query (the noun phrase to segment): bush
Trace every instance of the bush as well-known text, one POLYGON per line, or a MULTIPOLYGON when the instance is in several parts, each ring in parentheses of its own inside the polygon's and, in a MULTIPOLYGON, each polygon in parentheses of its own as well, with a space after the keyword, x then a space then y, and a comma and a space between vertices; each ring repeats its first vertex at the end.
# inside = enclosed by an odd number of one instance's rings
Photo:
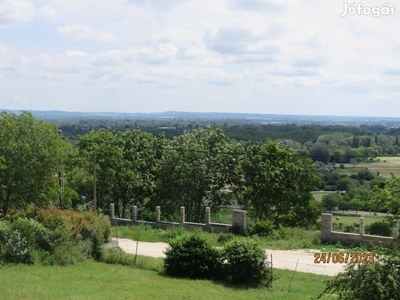
POLYGON ((223 255, 227 262, 225 270, 227 277, 234 283, 240 283, 258 285, 267 279, 269 274, 268 264, 266 254, 263 248, 254 241, 243 238, 236 238, 228 243, 225 247, 223 255))
POLYGON ((267 220, 265 221, 261 221, 251 225, 250 227, 249 225, 248 231, 249 235, 256 235, 256 234, 260 236, 268 236, 272 234, 274 227, 273 223, 267 220))
POLYGON ((176 239, 171 241, 169 246, 165 252, 164 267, 167 275, 178 277, 184 277, 194 279, 205 279, 216 278, 221 275, 222 263, 220 250, 213 248, 208 240, 201 233, 195 233, 190 235, 185 235, 176 239))
POLYGON ((393 235, 393 230, 390 224, 383 222, 375 222, 366 227, 366 232, 367 232, 371 235, 387 236, 390 237, 393 235))
POLYGON ((222 243, 223 244, 230 241, 235 238, 235 235, 232 233, 221 233, 218 237, 218 243, 222 243))
MULTIPOLYGON (((111 227, 106 216, 99 216, 91 212, 76 212, 72 210, 47 209, 30 207, 25 211, 10 216, 10 232, 17 232, 20 236, 20 241, 19 245, 26 243, 26 247, 33 256, 32 260, 38 260, 44 264, 52 264, 64 265, 74 263, 92 257, 100 261, 103 252, 101 247, 104 242, 108 242, 111 227)), ((7 240, 19 238, 15 235, 10 235, 2 224, 0 227, 0 239, 5 245, 4 237, 7 236, 7 240)), ((9 249, 0 246, 0 252, 4 258, 5 253, 18 253, 16 249, 9 249)), ((14 256, 7 254, 7 261, 22 260, 14 256)))
POLYGON ((323 294, 336 294, 338 300, 356 300, 367 299, 371 300, 386 299, 399 299, 400 291, 400 258, 396 256, 382 257, 379 262, 376 261, 371 264, 361 264, 357 266, 354 264, 348 264, 345 271, 335 276, 332 280, 328 281, 325 290, 318 298, 322 297, 323 294))

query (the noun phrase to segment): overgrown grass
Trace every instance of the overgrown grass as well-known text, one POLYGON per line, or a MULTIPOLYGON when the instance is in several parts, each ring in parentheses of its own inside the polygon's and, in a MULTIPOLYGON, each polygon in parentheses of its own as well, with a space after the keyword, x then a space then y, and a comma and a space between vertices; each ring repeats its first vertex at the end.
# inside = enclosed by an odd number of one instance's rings
POLYGON ((24 299, 28 300, 41 299, 137 299, 145 300, 152 299, 180 300, 178 299, 196 300, 205 299, 209 300, 232 299, 283 299, 287 300, 294 299, 307 299, 314 298, 321 293, 325 286, 324 281, 332 277, 301 273, 295 273, 291 287, 291 292, 287 293, 293 272, 285 270, 274 270, 274 279, 272 288, 268 290, 264 288, 255 288, 235 287, 223 282, 216 282, 205 280, 191 280, 171 278, 157 272, 124 266, 85 261, 72 266, 63 267, 57 266, 42 266, 8 265, 0 270, 0 287, 2 299, 24 299))

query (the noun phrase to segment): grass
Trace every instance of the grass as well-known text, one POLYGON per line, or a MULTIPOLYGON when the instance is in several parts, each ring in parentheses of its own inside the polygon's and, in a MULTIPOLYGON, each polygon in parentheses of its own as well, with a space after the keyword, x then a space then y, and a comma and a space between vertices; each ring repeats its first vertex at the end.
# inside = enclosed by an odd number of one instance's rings
MULTIPOLYGON (((276 230, 273 235, 266 237, 257 236, 247 237, 256 240, 259 244, 265 248, 283 250, 306 249, 318 249, 326 251, 334 251, 338 249, 333 245, 320 243, 320 231, 312 230, 306 230, 299 228, 286 228, 281 230, 276 230)), ((164 242, 168 243, 171 239, 181 235, 185 234, 189 231, 181 227, 170 228, 166 230, 158 229, 153 229, 149 226, 140 225, 131 227, 123 226, 119 226, 118 229, 114 227, 112 230, 112 236, 116 237, 116 230, 118 230, 118 237, 147 242, 164 242)), ((222 246, 234 235, 223 233, 210 233, 204 232, 203 234, 208 238, 213 246, 222 246)))
POLYGON ((171 278, 157 272, 117 265, 109 265, 90 261, 86 261, 78 264, 65 267, 55 266, 42 266, 8 265, 0 270, 0 287, 2 299, 24 299, 28 300, 39 299, 141 299, 167 299, 175 300, 184 299, 188 300, 217 299, 308 299, 318 296, 325 287, 324 281, 331 277, 302 273, 295 273, 291 287, 292 292, 288 293, 289 282, 294 272, 285 270, 274 270, 274 279, 272 289, 260 288, 233 287, 226 283, 203 280, 191 280, 171 278))
POLYGON ((342 223, 345 225, 349 225, 360 224, 360 216, 364 217, 364 222, 365 226, 371 224, 375 222, 381 222, 385 220, 385 216, 379 216, 369 215, 369 212, 368 215, 353 216, 339 215, 334 215, 333 218, 333 223, 336 224, 342 223), (338 216, 339 220, 336 220, 338 216))
POLYGON ((321 202, 323 197, 325 194, 321 193, 317 193, 313 194, 314 199, 319 202, 321 202))
POLYGON ((366 168, 370 171, 376 174, 378 171, 380 176, 387 178, 391 177, 390 173, 394 173, 396 176, 400 176, 400 157, 377 157, 381 160, 379 162, 367 163, 358 163, 354 168, 353 164, 344 164, 345 169, 336 168, 336 172, 343 174, 348 174, 346 175, 357 174, 361 170, 365 170, 366 168))

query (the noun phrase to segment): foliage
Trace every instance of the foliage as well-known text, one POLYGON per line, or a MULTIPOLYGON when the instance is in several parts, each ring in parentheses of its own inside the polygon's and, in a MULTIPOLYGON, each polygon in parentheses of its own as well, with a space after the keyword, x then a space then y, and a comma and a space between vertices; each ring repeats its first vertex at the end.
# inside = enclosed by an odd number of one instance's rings
POLYGON ((373 300, 377 299, 399 299, 400 291, 400 258, 397 256, 389 256, 387 257, 383 257, 371 264, 348 264, 346 267, 345 272, 340 273, 331 280, 327 282, 327 284, 323 294, 336 294, 339 300, 347 300, 369 299, 373 300))
POLYGON ((61 194, 61 190, 58 175, 61 170, 60 165, 61 160, 72 151, 71 146, 68 142, 62 141, 55 126, 36 119, 29 112, 24 112, 19 115, 12 113, 0 112, 0 150, 1 160, 0 164, 2 169, 0 173, 0 215, 6 216, 10 209, 22 209, 32 203, 38 206, 46 206, 52 201, 59 203, 61 194))
MULTIPOLYGON (((124 218, 126 209, 132 205, 141 206, 146 206, 153 194, 155 175, 156 169, 161 154, 160 149, 163 139, 161 138, 157 139, 153 135, 137 130, 128 130, 116 132, 107 131, 103 129, 96 132, 91 132, 80 137, 79 142, 79 148, 81 156, 87 158, 81 168, 86 169, 86 172, 92 172, 93 165, 92 163, 94 153, 96 156, 96 163, 98 206, 107 211, 111 201, 115 204, 115 211, 117 216, 124 218)), ((76 175, 85 176, 83 171, 76 170, 76 175)), ((91 192, 86 191, 90 197, 92 197, 91 192)))
POLYGON ((261 221, 251 224, 248 228, 248 232, 246 232, 250 235, 255 235, 257 234, 259 236, 268 236, 272 234, 274 228, 274 224, 269 221, 270 220, 264 220, 266 221, 261 221))
POLYGON ((338 206, 342 199, 341 193, 337 192, 336 193, 332 193, 324 195, 322 199, 322 204, 329 212, 337 206, 338 206))
POLYGON ((248 203, 241 203, 247 207, 251 207, 250 216, 256 221, 269 220, 276 225, 283 224, 290 226, 295 226, 301 223, 310 224, 315 222, 320 213, 310 209, 310 204, 312 197, 311 192, 318 184, 318 179, 316 175, 316 169, 309 158, 298 156, 291 148, 271 141, 249 146, 242 161, 243 176, 242 189, 243 199, 248 203))
POLYGON ((153 207, 161 204, 163 215, 168 218, 179 213, 179 207, 184 206, 187 220, 194 222, 198 222, 204 219, 203 211, 205 206, 210 206, 212 211, 217 211, 221 205, 226 200, 220 194, 220 190, 236 182, 239 175, 239 154, 243 152, 241 145, 231 140, 225 135, 221 129, 214 130, 209 128, 190 131, 178 136, 168 142, 162 156, 155 183, 157 196, 154 200, 153 207))
POLYGON ((226 244, 223 251, 223 255, 227 262, 226 269, 226 273, 229 279, 234 283, 258 285, 268 280, 269 272, 266 254, 264 249, 254 241, 248 239, 237 237, 227 244, 226 244))
POLYGON ((10 216, 10 223, 6 222, 0 222, 0 240, 5 246, 0 248, 0 256, 4 257, 6 261, 18 263, 34 263, 66 265, 80 261, 90 257, 100 260, 102 255, 102 243, 107 242, 110 232, 110 227, 108 219, 104 217, 96 215, 90 212, 84 212, 78 213, 71 210, 46 209, 34 207, 31 207, 25 211, 10 216))
POLYGON ((394 216, 388 216, 388 219, 393 223, 400 220, 400 178, 392 174, 392 178, 387 180, 385 184, 384 188, 380 188, 377 186, 375 186, 372 192, 372 197, 371 202, 372 206, 383 207, 387 209, 388 213, 392 214, 394 216))
POLYGON ((165 254, 164 266, 166 273, 171 276, 195 279, 217 278, 221 275, 222 265, 220 250, 213 248, 208 240, 202 235, 198 233, 183 236, 171 241, 169 247, 166 249, 165 254))
POLYGON ((369 233, 368 234, 372 235, 376 235, 392 237, 393 235, 393 229, 391 225, 386 222, 375 222, 365 227, 365 231, 369 233))

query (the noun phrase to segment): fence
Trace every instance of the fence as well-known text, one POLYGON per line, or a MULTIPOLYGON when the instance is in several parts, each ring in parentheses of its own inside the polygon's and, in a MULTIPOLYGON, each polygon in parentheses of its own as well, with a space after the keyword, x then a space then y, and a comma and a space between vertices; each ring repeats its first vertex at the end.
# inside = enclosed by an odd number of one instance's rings
POLYGON ((229 232, 233 230, 243 234, 246 228, 246 211, 240 210, 233 210, 232 212, 233 216, 232 220, 232 224, 211 223, 211 219, 210 208, 208 207, 205 208, 206 218, 206 223, 200 223, 186 222, 185 217, 185 207, 180 207, 180 222, 168 222, 160 220, 161 212, 160 206, 156 206, 156 218, 155 222, 137 220, 137 206, 132 206, 132 219, 128 219, 116 218, 114 210, 114 204, 110 204, 110 214, 109 218, 112 225, 118 224, 119 225, 136 225, 145 224, 149 225, 153 228, 157 228, 166 229, 170 227, 178 226, 182 226, 188 228, 199 228, 205 231, 216 232, 229 232))
POLYGON ((365 230, 364 217, 360 217, 359 234, 353 233, 348 233, 332 231, 332 214, 323 213, 321 217, 321 241, 334 243, 339 242, 343 244, 350 244, 359 245, 366 244, 381 245, 387 247, 392 247, 396 245, 400 245, 400 241, 398 238, 400 226, 400 221, 397 225, 395 229, 394 227, 393 237, 389 237, 369 235, 364 234, 365 230))

